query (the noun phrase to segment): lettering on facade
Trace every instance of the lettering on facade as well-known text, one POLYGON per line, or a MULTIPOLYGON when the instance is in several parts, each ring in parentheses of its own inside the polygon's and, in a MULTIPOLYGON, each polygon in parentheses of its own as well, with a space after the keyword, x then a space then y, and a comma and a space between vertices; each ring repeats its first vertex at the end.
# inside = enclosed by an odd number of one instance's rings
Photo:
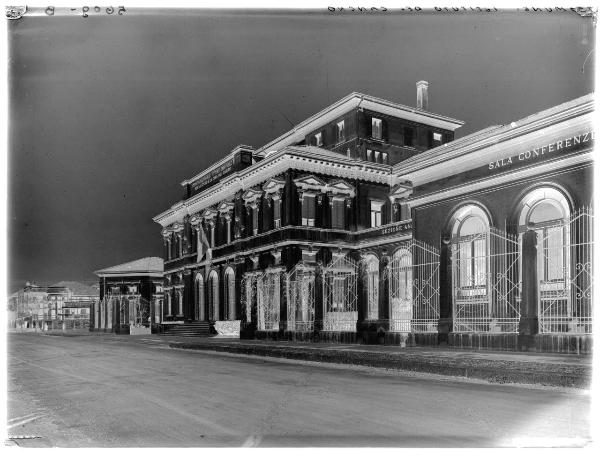
POLYGON ((519 153, 519 154, 503 158, 489 163, 488 168, 490 170, 494 170, 512 165, 514 163, 524 162, 541 158, 557 152, 563 152, 578 145, 588 143, 595 140, 595 131, 590 131, 582 134, 570 137, 519 153))
POLYGON ((215 169, 192 184, 193 191, 196 191, 201 188, 205 186, 213 181, 218 179, 222 177, 233 169, 234 159, 232 159, 215 169))
POLYGON ((406 231, 411 229, 411 224, 409 223, 405 223, 407 224, 402 224, 390 227, 385 228, 380 231, 380 235, 385 235, 399 232, 406 231))

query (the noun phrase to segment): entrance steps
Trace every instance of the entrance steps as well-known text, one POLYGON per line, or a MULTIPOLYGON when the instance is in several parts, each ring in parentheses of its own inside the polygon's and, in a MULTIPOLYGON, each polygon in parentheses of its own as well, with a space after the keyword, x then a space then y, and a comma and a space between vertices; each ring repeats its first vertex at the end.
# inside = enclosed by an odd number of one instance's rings
POLYGON ((169 335, 183 337, 197 337, 208 336, 211 334, 209 322, 203 321, 196 322, 189 322, 181 324, 169 325, 163 325, 164 335, 169 335))

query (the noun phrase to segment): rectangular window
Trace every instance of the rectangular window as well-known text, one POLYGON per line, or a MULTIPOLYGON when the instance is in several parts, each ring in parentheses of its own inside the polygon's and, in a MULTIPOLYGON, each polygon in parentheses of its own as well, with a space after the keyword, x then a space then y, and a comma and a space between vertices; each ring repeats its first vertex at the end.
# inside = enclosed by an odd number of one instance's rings
POLYGON ((413 128, 409 127, 404 127, 404 146, 411 147, 413 147, 413 128))
POLYGON ((372 126, 372 132, 371 136, 375 139, 377 139, 381 140, 382 138, 382 119, 372 118, 372 123, 371 128, 372 126))
POLYGON ((379 159, 380 155, 380 152, 379 151, 375 151, 375 157, 374 162, 379 163, 380 163, 379 159))
POLYGON ((384 152, 382 154, 382 161, 384 164, 388 164, 388 154, 384 152))
POLYGON ((302 201, 302 225, 307 226, 315 226, 315 195, 304 195, 302 201))
POLYGON ((345 140, 345 121, 342 120, 341 122, 337 123, 337 142, 339 143, 345 140))
POLYGON ((440 133, 434 132, 433 134, 433 138, 434 142, 441 142, 442 140, 442 134, 440 133))
POLYGON ((380 201, 371 201, 371 227, 377 227, 381 226, 382 222, 382 207, 384 203, 380 201))
POLYGON ((373 151, 369 149, 367 149, 366 152, 366 157, 367 161, 372 161, 373 153, 373 151))
POLYGON ((319 146, 323 146, 323 141, 322 132, 318 132, 320 133, 315 134, 315 145, 321 147, 319 146))
POLYGON ((276 199, 272 201, 273 207, 273 213, 274 227, 278 229, 281 225, 281 201, 280 199, 276 199))
POLYGON ((332 205, 331 224, 332 228, 337 229, 345 229, 345 199, 334 199, 332 205))

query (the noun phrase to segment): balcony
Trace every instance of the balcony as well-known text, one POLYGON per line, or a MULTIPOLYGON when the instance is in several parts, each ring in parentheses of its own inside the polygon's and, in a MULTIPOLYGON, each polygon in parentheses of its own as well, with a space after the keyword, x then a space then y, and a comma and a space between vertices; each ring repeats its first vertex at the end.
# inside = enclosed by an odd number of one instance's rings
MULTIPOLYGON (((380 237, 383 243, 388 237, 399 235, 410 235, 412 231, 412 219, 395 222, 378 227, 355 231, 322 228, 306 226, 286 226, 245 238, 236 239, 230 243, 215 247, 212 251, 212 257, 217 258, 251 250, 269 245, 275 246, 282 243, 314 243, 335 245, 339 243, 352 245, 360 242, 376 240, 380 237)), ((165 262, 165 270, 170 270, 182 267, 196 262, 196 253, 190 253, 182 257, 165 262)))

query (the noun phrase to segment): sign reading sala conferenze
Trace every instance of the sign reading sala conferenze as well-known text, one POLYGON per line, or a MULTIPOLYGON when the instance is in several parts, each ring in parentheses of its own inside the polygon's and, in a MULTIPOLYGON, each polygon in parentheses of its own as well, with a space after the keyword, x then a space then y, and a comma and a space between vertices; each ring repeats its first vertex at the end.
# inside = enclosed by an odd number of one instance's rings
POLYGON ((570 136, 554 142, 504 158, 490 162, 488 166, 488 170, 495 170, 519 163, 523 163, 548 157, 557 153, 562 153, 575 148, 583 144, 592 142, 595 138, 594 131, 590 131, 579 135, 570 136))

